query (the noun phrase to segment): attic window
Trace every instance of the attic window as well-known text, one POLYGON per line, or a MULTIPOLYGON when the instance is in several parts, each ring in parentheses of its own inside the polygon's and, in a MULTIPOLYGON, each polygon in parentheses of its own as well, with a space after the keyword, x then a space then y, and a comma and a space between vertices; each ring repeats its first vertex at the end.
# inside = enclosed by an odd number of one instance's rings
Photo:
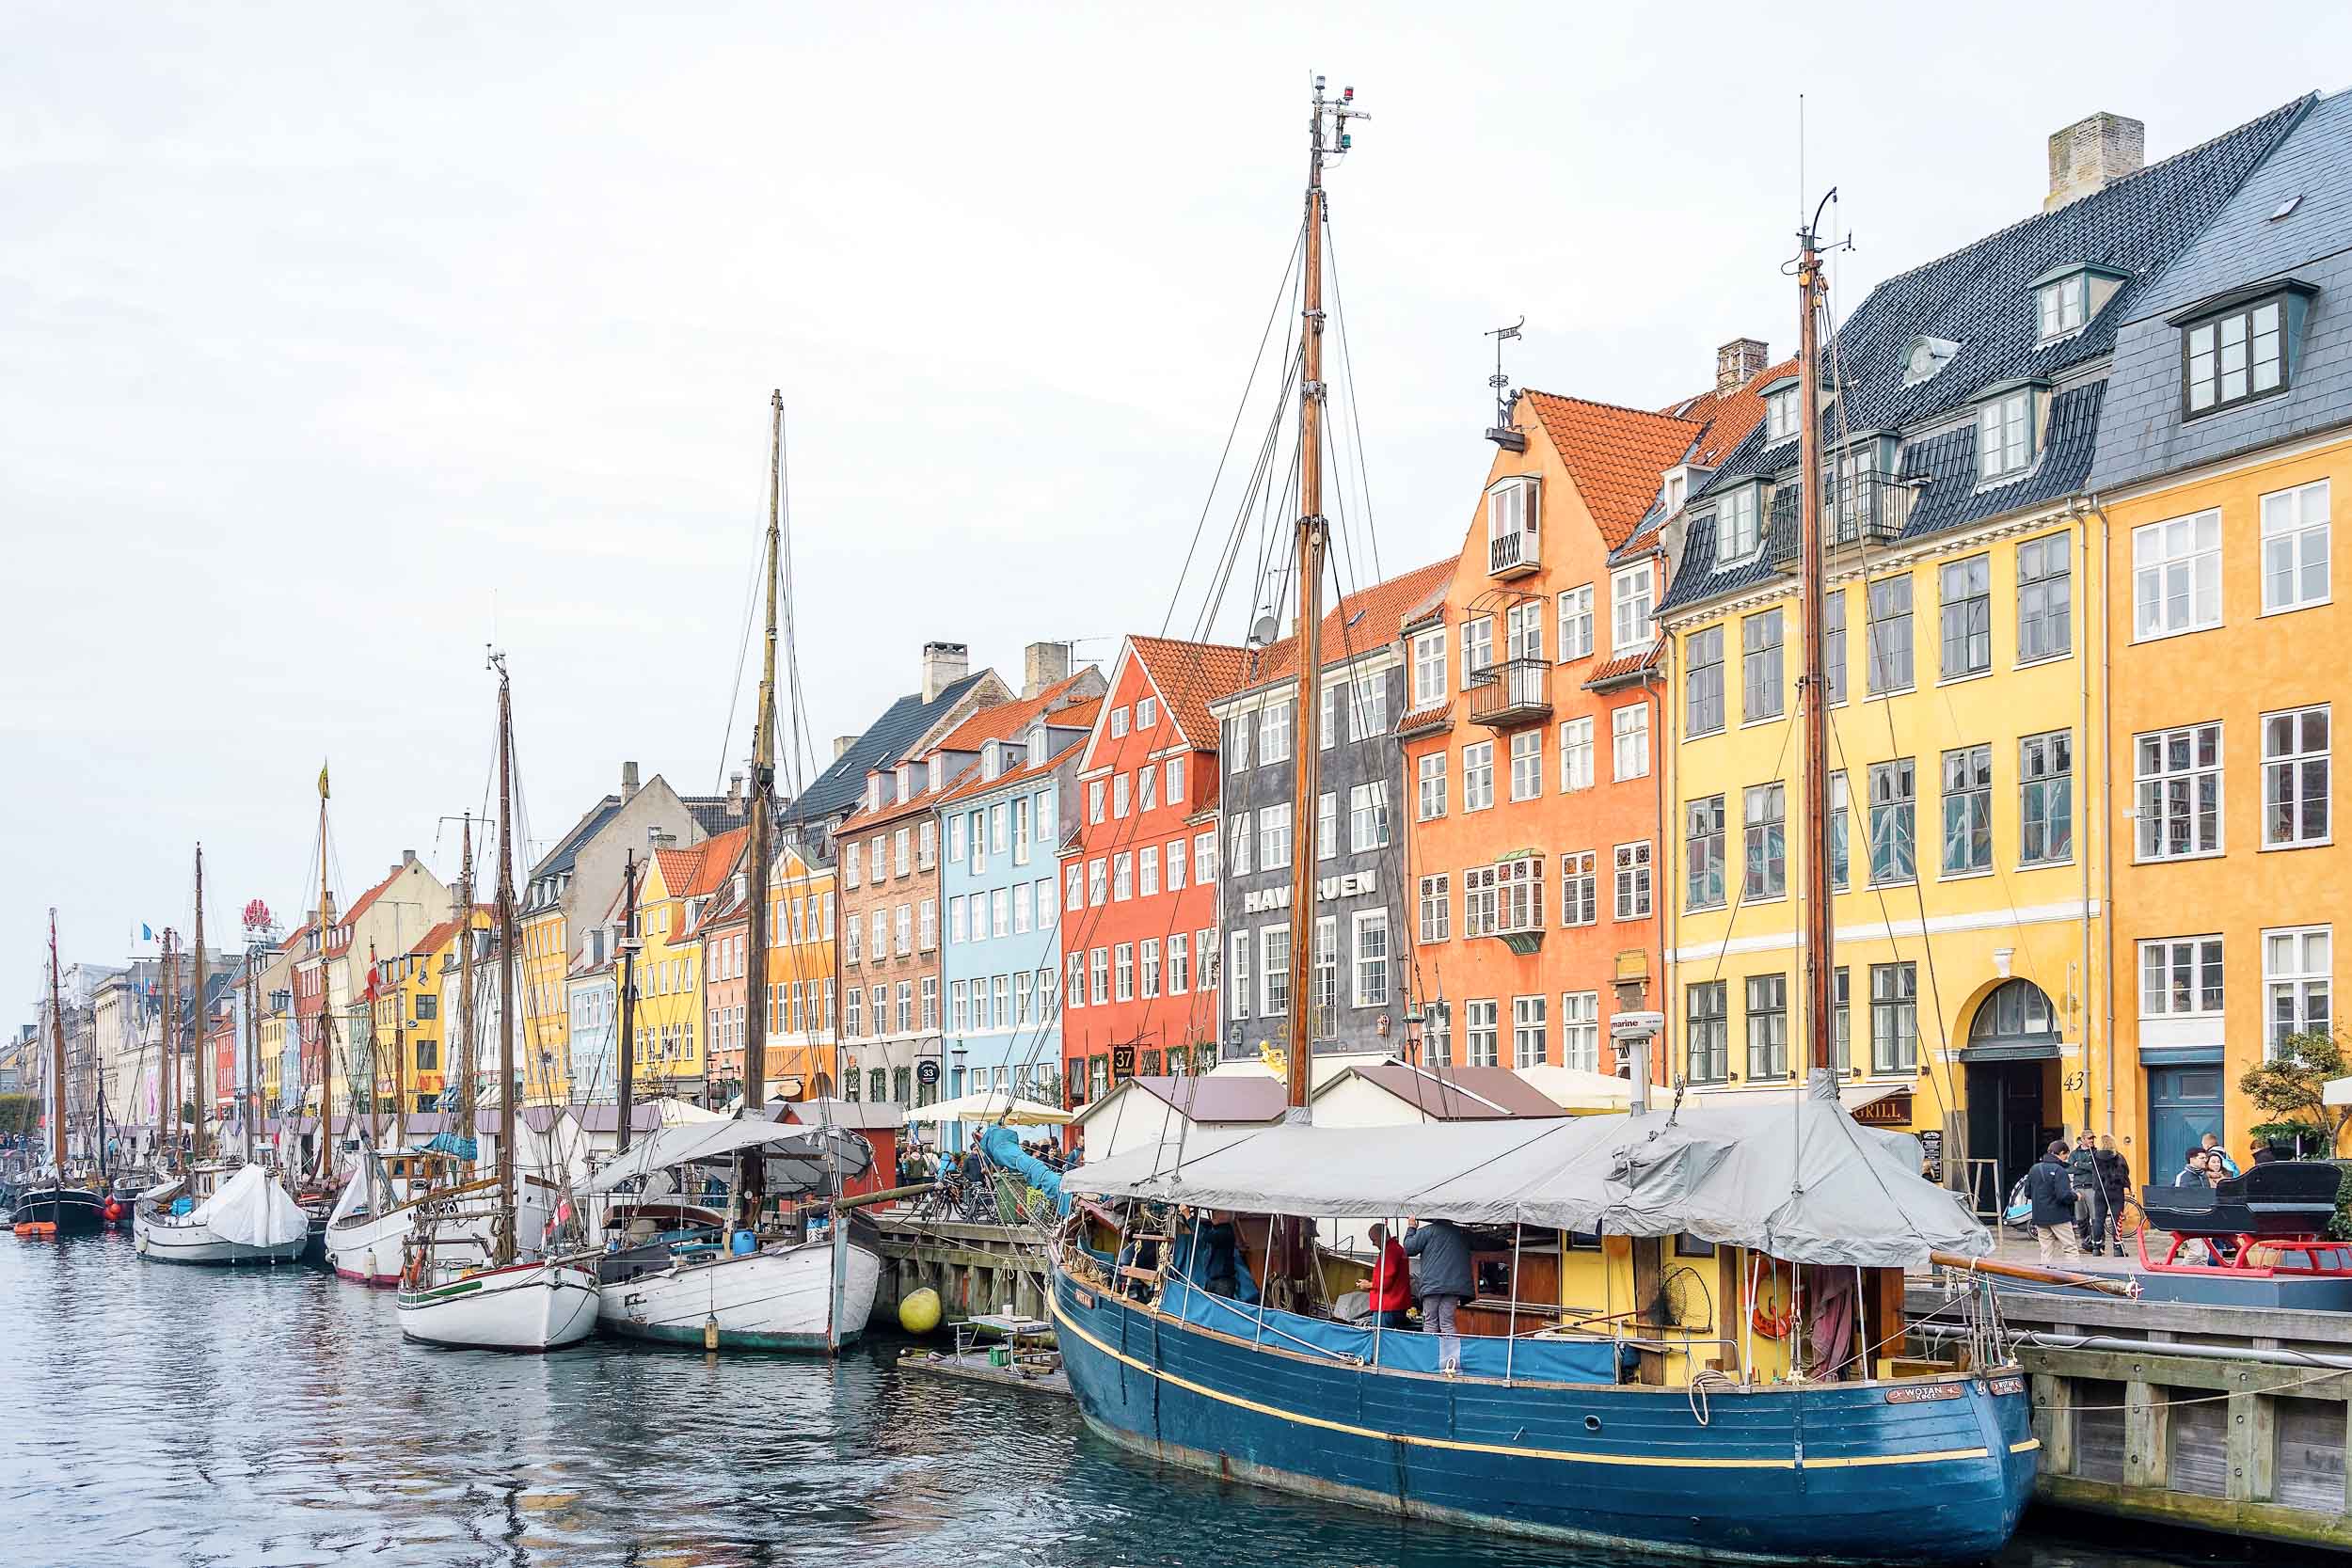
POLYGON ((1908 387, 1920 385, 1932 378, 1958 354, 1961 344, 1953 341, 1924 335, 1914 340, 1905 359, 1904 385, 1908 387))
POLYGON ((2281 300, 2273 297, 2191 326, 2184 335, 2185 412, 2193 416, 2245 402, 2283 389, 2286 384, 2285 313, 2281 300))
POLYGON ((2044 273, 2030 285, 2035 291, 2037 317, 2037 346, 2057 342, 2079 333, 2122 289, 2126 275, 2102 265, 2088 263, 2070 263, 2044 273))
POLYGON ((1041 723, 1031 727, 1028 736, 1027 744, 1029 761, 1043 762, 1045 755, 1045 727, 1041 723))
POLYGON ((2039 428, 2039 388, 2032 385, 2016 385, 1996 389, 1982 401, 1978 411, 1978 467, 1979 482, 2009 478, 2030 468, 2037 455, 2039 428))
POLYGON ((1760 503, 1761 485, 1751 482, 1724 492, 1716 514, 1716 543, 1715 566, 1719 570, 1749 561, 1757 553, 1761 544, 1760 503))
POLYGON ((904 800, 912 796, 913 769, 912 764, 901 764, 897 772, 897 790, 898 799, 904 800))
POLYGON ((1797 384, 1793 378, 1767 390, 1764 395, 1768 444, 1794 437, 1799 434, 1800 418, 1797 396, 1797 384))
POLYGON ((1003 769, 1003 752, 999 743, 993 740, 985 744, 982 754, 982 771, 984 780, 993 780, 998 777, 1003 769))

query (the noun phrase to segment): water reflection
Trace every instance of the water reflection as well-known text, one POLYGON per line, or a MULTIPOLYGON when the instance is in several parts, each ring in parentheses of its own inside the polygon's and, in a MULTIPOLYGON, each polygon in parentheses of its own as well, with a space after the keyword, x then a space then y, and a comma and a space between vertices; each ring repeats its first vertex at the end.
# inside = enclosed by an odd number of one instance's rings
MULTIPOLYGON (((1622 1568, 1629 1560, 1416 1526, 1144 1466, 1084 1433, 1070 1405, 898 1373, 897 1342, 868 1346, 837 1365, 787 1358, 734 1359, 606 1343, 536 1359, 432 1350, 401 1341, 391 1298, 308 1271, 230 1274, 140 1263, 120 1238, 37 1245, 0 1241, 0 1563, 310 1564, 348 1559, 379 1565, 505 1564, 730 1568, 821 1562, 839 1568, 1015 1563, 1041 1568, 1221 1568, 1233 1562, 1428 1568, 1622 1568)), ((2159 1560, 2043 1536, 2019 1542, 2001 1568, 2142 1568, 2159 1560)))

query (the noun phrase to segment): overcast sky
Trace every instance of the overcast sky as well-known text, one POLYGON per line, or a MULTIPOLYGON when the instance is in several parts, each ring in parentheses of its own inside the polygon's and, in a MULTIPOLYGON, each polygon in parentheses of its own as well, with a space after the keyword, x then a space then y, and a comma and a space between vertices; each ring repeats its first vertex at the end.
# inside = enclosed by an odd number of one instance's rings
POLYGON ((213 930, 256 895, 300 918, 322 757, 332 761, 338 891, 348 897, 407 847, 454 869, 442 815, 482 805, 493 732, 486 641, 510 655, 532 834, 556 834, 633 760, 687 791, 714 790, 748 744, 736 675, 766 498, 769 388, 786 393, 810 730, 853 732, 914 682, 924 640, 961 640, 1016 685, 1025 642, 1067 638, 1106 662, 1121 632, 1160 628, 1298 217, 1309 73, 1355 86, 1372 119, 1331 189, 1380 557, 1391 572, 1454 552, 1487 465, 1489 327, 1527 317, 1507 366, 1521 385, 1651 407, 1707 386, 1716 344, 1745 334, 1791 347, 1793 289, 1780 272, 1799 214, 1797 94, 1807 94, 1808 185, 1842 189, 1840 298, 2039 210, 2047 132, 2101 108, 2142 118, 2154 159, 2317 87, 2352 54, 2352 8, 2326 6, 1999 6, 1926 12, 1788 6, 1494 4, 1189 8, 675 7, 616 22, 607 7, 11 7, 0 65, 0 1020, 28 1017, 45 905, 59 906, 65 958, 119 961, 139 923, 189 925, 191 846, 207 844, 213 930))

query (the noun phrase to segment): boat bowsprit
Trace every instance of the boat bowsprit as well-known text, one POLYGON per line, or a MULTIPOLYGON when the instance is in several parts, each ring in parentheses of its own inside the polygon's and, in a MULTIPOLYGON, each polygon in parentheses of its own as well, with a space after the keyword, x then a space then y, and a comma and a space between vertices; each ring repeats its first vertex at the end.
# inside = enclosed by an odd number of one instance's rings
POLYGON ((588 1338, 597 1326, 598 1282, 593 1269, 564 1259, 539 1259, 463 1273, 443 1280, 403 1287, 396 1301, 401 1330, 406 1339, 443 1347, 529 1352, 554 1350, 588 1338))

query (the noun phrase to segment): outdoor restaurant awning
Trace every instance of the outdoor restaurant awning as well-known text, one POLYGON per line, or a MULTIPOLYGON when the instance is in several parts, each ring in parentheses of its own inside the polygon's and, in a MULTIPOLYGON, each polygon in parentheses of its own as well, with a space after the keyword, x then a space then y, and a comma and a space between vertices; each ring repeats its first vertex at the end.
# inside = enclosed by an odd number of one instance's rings
POLYGON ((1012 1097, 1004 1092, 991 1090, 906 1110, 906 1122, 946 1122, 955 1121, 1034 1126, 1066 1124, 1073 1119, 1073 1114, 1040 1102, 1012 1097))

